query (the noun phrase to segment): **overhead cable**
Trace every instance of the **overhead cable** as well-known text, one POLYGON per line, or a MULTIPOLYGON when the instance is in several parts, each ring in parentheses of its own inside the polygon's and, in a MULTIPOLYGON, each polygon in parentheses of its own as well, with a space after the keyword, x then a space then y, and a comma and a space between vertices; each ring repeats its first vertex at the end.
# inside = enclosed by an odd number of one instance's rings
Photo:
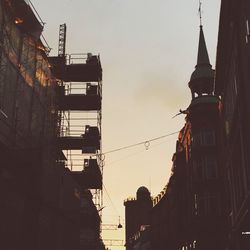
POLYGON ((120 216, 119 213, 111 198, 109 194, 105 185, 104 186, 104 182, 103 184, 104 190, 110 202, 110 203, 114 210, 117 214, 120 218, 120 216))
POLYGON ((141 145, 144 145, 147 151, 148 147, 149 149, 150 143, 151 142, 162 139, 166 137, 168 137, 179 133, 179 131, 175 131, 177 132, 174 132, 161 136, 154 138, 152 138, 152 139, 137 143, 131 145, 118 148, 113 150, 108 151, 102 154, 105 155, 119 151, 127 149, 141 145))

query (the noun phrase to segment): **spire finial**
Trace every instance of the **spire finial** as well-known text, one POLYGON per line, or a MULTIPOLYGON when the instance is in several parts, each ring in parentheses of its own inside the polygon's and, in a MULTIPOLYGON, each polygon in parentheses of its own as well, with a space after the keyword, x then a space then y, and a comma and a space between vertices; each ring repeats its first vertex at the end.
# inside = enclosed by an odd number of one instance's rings
POLYGON ((200 21, 200 26, 202 26, 202 4, 201 0, 199 0, 199 11, 198 9, 199 13, 200 21))

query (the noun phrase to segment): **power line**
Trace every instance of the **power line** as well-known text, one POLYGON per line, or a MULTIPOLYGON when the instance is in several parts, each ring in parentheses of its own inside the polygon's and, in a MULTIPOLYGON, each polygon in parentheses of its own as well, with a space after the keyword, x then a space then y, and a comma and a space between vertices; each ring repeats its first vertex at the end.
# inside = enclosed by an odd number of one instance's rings
POLYGON ((110 196, 107 190, 105 184, 104 186, 104 182, 103 184, 104 190, 110 202, 110 203, 114 210, 120 218, 119 213, 112 200, 110 197, 110 196))
MULTIPOLYGON (((121 158, 108 163, 108 166, 112 165, 116 163, 127 159, 128 158, 130 158, 134 156, 142 153, 145 152, 145 149, 138 151, 131 154, 125 156, 121 158)), ((154 148, 163 144, 169 141, 166 140, 157 144, 155 144, 151 146, 150 147, 150 148, 154 148)))
POLYGON ((162 139, 166 137, 168 137, 179 133, 179 131, 175 131, 177 132, 174 132, 161 136, 154 138, 152 138, 152 139, 137 143, 122 147, 112 150, 108 151, 102 154, 105 155, 119 151, 127 149, 141 145, 145 145, 146 149, 148 149, 150 145, 150 141, 151 142, 162 139))

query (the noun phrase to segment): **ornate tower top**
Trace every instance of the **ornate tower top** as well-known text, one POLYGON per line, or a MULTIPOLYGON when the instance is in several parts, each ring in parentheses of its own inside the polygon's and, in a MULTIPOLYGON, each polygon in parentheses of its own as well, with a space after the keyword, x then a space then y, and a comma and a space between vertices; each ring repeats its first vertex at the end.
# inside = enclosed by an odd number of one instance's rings
POLYGON ((210 95, 213 93, 214 75, 214 71, 211 66, 208 54, 204 35, 203 30, 202 22, 201 9, 201 1, 199 7, 200 19, 200 31, 199 42, 198 51, 197 64, 193 73, 192 73, 189 85, 192 94, 192 98, 196 98, 196 93, 198 96, 205 95, 210 95))
POLYGON ((136 193, 137 199, 138 200, 145 200, 143 201, 147 200, 151 200, 150 192, 149 191, 146 187, 142 186, 139 188, 138 189, 136 193))

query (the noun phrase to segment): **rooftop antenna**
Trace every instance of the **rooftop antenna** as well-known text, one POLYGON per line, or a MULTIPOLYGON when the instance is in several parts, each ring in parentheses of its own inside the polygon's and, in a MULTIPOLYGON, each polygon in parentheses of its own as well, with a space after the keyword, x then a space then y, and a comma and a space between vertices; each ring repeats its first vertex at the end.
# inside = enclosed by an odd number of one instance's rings
POLYGON ((119 223, 117 227, 119 229, 121 229, 123 227, 120 221, 120 215, 119 217, 119 223))
POLYGON ((199 0, 199 11, 198 9, 199 13, 200 21, 200 26, 202 26, 202 4, 201 0, 199 0))

